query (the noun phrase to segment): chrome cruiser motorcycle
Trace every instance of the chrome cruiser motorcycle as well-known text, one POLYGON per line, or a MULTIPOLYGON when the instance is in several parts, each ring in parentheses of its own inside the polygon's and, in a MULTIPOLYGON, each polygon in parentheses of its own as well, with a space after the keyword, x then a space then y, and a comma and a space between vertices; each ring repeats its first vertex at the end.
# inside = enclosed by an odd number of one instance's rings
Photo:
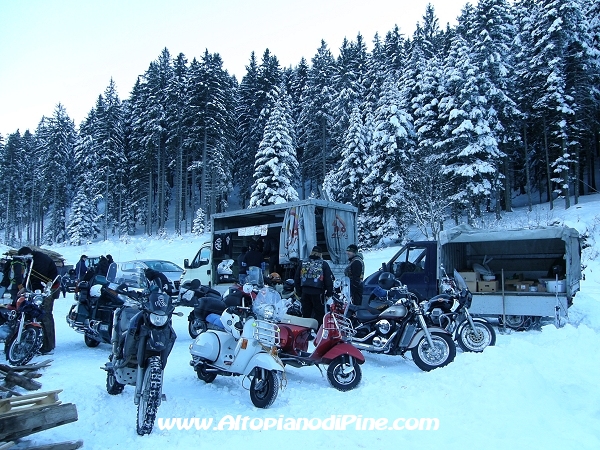
POLYGON ((454 269, 454 278, 449 277, 442 266, 444 276, 441 281, 441 288, 442 294, 435 296, 422 304, 427 322, 432 325, 439 326, 451 333, 454 339, 462 350, 466 352, 482 352, 486 347, 495 345, 496 334, 491 324, 485 318, 472 317, 469 310, 472 300, 472 296, 463 277, 454 269))
POLYGON ((443 328, 429 325, 426 320, 423 306, 419 303, 416 295, 408 291, 407 287, 400 285, 391 273, 385 272, 380 275, 378 283, 381 288, 388 292, 388 301, 379 308, 375 308, 368 306, 350 306, 346 314, 351 320, 356 333, 352 338, 352 344, 359 349, 370 352, 404 356, 406 353, 410 353, 415 364, 423 371, 427 371, 446 366, 454 360, 456 353, 456 346, 451 334, 443 328))

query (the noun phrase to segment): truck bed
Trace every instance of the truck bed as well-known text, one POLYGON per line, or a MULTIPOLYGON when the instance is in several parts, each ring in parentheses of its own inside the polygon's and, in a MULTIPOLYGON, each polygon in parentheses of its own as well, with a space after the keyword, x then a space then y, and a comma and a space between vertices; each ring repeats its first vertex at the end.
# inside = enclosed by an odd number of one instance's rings
POLYGON ((557 304, 559 307, 559 312, 560 316, 565 317, 567 312, 568 302, 566 294, 559 294, 544 292, 506 292, 505 294, 492 292, 478 292, 473 294, 473 299, 471 307, 469 310, 472 314, 484 316, 498 316, 499 312, 505 311, 506 314, 515 315, 551 317, 555 315, 557 304))

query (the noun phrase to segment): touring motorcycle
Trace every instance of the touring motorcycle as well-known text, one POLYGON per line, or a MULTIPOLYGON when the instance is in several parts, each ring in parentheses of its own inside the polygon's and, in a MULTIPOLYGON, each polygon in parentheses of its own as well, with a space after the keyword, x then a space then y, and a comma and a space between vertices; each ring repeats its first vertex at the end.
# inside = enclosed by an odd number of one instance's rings
POLYGON ((465 281, 458 271, 454 270, 453 278, 449 277, 442 266, 444 276, 441 281, 441 294, 434 297, 423 303, 426 320, 430 325, 440 326, 448 331, 462 350, 466 352, 482 352, 486 347, 495 345, 496 334, 491 324, 485 318, 472 317, 469 310, 472 300, 472 294, 469 290, 465 281))
POLYGON ((145 277, 139 268, 140 272, 136 278, 141 281, 139 285, 122 283, 115 290, 123 301, 122 307, 115 309, 111 337, 112 350, 108 361, 103 368, 107 373, 106 387, 108 394, 115 395, 123 392, 125 385, 135 386, 134 404, 138 406, 137 419, 137 434, 142 435, 151 433, 154 424, 157 411, 162 399, 163 376, 168 357, 172 349, 177 336, 172 326, 172 314, 182 316, 182 313, 175 313, 170 296, 157 288, 144 283, 145 277))
POLYGON ((456 353, 456 346, 451 334, 442 327, 428 325, 425 316, 425 312, 416 295, 408 290, 406 286, 400 284, 391 273, 385 272, 380 275, 378 283, 382 290, 389 291, 388 302, 382 305, 380 309, 369 306, 350 306, 346 314, 351 321, 356 333, 352 338, 352 344, 359 349, 371 352, 405 356, 409 351, 415 364, 423 371, 427 371, 446 366, 454 360, 456 353))

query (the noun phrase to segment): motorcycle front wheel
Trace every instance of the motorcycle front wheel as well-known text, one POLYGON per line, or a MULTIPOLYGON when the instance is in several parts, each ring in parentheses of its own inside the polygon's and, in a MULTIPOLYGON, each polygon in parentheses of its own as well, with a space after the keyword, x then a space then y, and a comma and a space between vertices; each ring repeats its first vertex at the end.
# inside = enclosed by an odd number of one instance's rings
POLYGON ((99 346, 100 342, 92 338, 86 334, 85 336, 84 334, 84 341, 87 347, 94 348, 98 346, 99 346))
POLYGON ((456 345, 449 334, 437 332, 432 332, 431 336, 433 347, 429 345, 426 336, 422 336, 417 345, 411 349, 413 360, 418 367, 424 371, 430 371, 437 368, 446 366, 454 360, 456 353, 456 345))
POLYGON ((272 405, 277 396, 279 388, 279 379, 275 371, 268 370, 257 367, 250 386, 250 395, 252 403, 259 408, 267 408, 272 405))
POLYGON ((15 332, 5 343, 5 355, 7 360, 11 365, 18 366, 27 364, 36 354, 42 346, 42 338, 43 332, 41 328, 30 324, 24 326, 21 334, 21 338, 18 342, 17 339, 18 333, 15 332))
POLYGON ((352 364, 350 364, 348 355, 340 355, 329 364, 327 371, 327 377, 331 386, 340 391, 348 391, 353 389, 360 383, 362 376, 362 372, 358 361, 354 358, 352 364))
POLYGON ((207 330, 207 326, 205 322, 203 320, 199 319, 192 319, 194 320, 189 320, 188 327, 188 332, 190 336, 193 339, 197 339, 198 335, 207 330))
POLYGON ((137 431, 138 435, 143 435, 151 433, 154 424, 157 411, 161 399, 162 391, 163 372, 161 360, 159 356, 153 356, 148 359, 142 383, 141 396, 138 406, 137 427, 137 431))
POLYGON ((481 352, 488 346, 495 346, 496 334, 491 324, 484 322, 474 321, 474 330, 469 323, 466 321, 459 326, 456 336, 456 340, 460 348, 465 352, 481 352))

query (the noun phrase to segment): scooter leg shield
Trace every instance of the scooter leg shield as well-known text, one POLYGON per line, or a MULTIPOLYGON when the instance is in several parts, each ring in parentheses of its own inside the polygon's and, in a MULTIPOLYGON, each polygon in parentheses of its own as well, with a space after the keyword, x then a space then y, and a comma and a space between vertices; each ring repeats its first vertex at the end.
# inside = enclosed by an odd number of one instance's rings
POLYGON ((324 363, 329 363, 339 356, 344 355, 349 355, 356 359, 360 364, 364 363, 365 359, 361 351, 352 345, 348 343, 341 343, 336 345, 329 350, 323 355, 322 359, 324 363))

